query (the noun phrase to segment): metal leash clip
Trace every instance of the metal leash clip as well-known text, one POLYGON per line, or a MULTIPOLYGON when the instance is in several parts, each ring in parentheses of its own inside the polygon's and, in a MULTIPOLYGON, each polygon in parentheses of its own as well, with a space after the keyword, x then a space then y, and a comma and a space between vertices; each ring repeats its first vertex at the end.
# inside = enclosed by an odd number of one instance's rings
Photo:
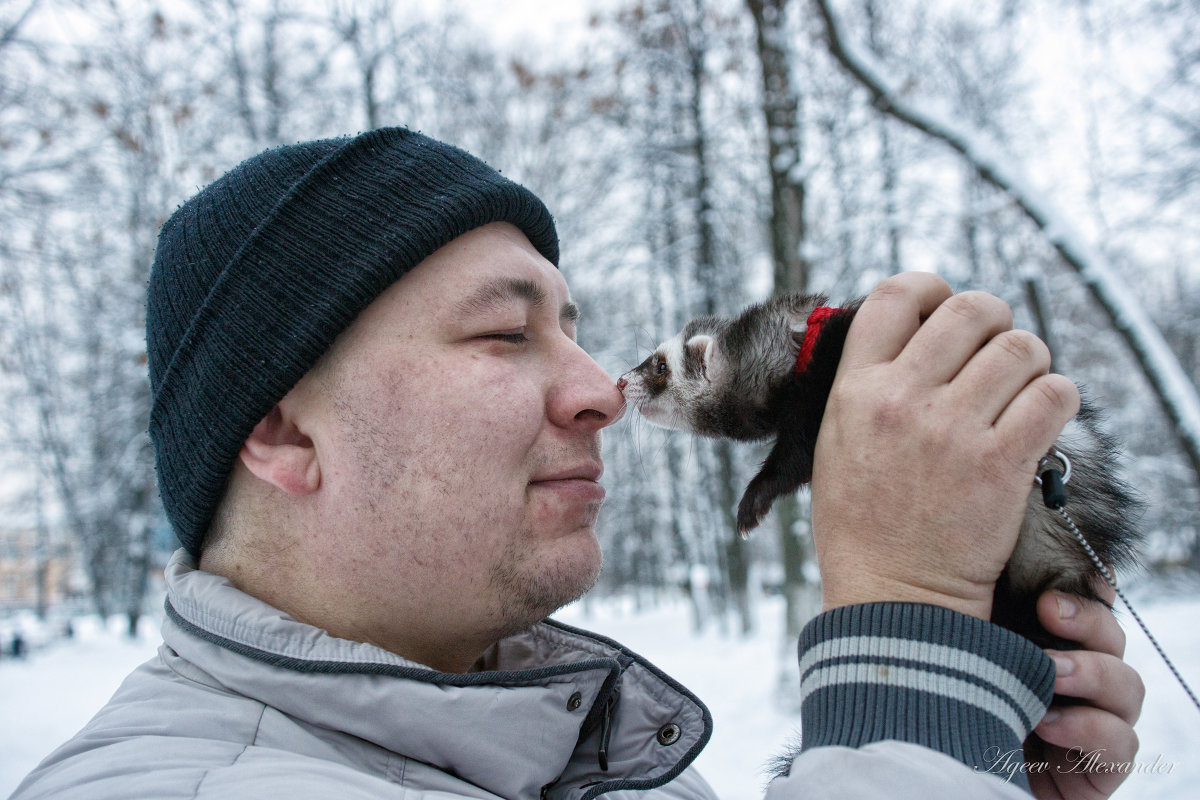
POLYGON ((1062 509, 1066 503, 1066 496, 1065 485, 1069 482, 1072 472, 1071 461, 1059 449, 1053 447, 1040 459, 1035 477, 1035 483, 1041 486, 1044 504, 1050 509, 1062 509), (1056 460, 1062 469, 1055 465, 1056 460))
POLYGON ((1035 482, 1040 485, 1043 483, 1042 476, 1049 470, 1061 472, 1061 481, 1064 485, 1069 483, 1072 473, 1072 466, 1069 458, 1056 447, 1052 447, 1039 461, 1035 478, 1035 482), (1058 469, 1052 464, 1056 459, 1063 469, 1058 469))

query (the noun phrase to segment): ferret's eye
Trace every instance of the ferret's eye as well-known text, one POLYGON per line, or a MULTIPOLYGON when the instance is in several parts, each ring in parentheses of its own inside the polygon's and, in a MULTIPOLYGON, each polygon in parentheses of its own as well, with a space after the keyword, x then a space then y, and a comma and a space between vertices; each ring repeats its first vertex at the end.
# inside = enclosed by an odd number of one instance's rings
POLYGON ((662 375, 666 373, 668 368, 667 363, 663 360, 657 360, 655 366, 654 375, 662 375))

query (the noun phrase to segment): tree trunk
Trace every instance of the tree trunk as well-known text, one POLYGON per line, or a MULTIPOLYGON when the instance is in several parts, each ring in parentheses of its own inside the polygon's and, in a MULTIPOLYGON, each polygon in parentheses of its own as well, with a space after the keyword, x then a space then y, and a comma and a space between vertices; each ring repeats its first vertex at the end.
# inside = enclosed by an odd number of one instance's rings
MULTIPOLYGON (((691 83, 689 105, 694 141, 695 177, 695 213, 699 243, 697 257, 697 280, 704 294, 704 312, 709 315, 719 314, 717 299, 721 292, 721 278, 717 265, 716 245, 717 237, 714 225, 707 132, 703 115, 706 44, 702 27, 704 19, 702 0, 695 0, 695 27, 689 38, 688 54, 691 83)), ((736 533, 736 503, 740 494, 731 446, 726 439, 714 443, 722 516, 731 537, 726 547, 726 565, 729 587, 743 634, 748 634, 754 630, 753 611, 748 597, 749 567, 746 543, 736 533)))
MULTIPOLYGON (((879 162, 882 175, 882 190, 885 206, 884 212, 886 235, 888 246, 888 266, 890 274, 897 274, 902 271, 900 226, 898 224, 899 205, 898 198, 899 169, 893 151, 891 138, 886 118, 880 118, 878 122, 879 143, 880 147, 879 162)), ((876 0, 867 0, 863 7, 868 21, 868 43, 873 52, 879 53, 879 6, 876 0)))
POLYGON ((807 291, 810 269, 801 252, 806 233, 804 214, 805 188, 802 177, 802 134, 800 122, 800 99, 790 80, 783 22, 788 0, 746 0, 755 22, 757 45, 762 74, 762 108, 766 126, 772 205, 770 237, 774 276, 774 293, 807 291))
MULTIPOLYGON (((788 0, 746 0, 755 23, 757 47, 762 75, 762 107, 766 129, 772 205, 769 229, 773 267, 773 294, 807 291, 810 268, 802 253, 806 229, 804 216, 805 188, 802 177, 802 134, 800 120, 800 99, 790 79, 784 20, 788 0)), ((806 613, 805 595, 808 590, 803 571, 810 546, 796 534, 801 510, 795 495, 786 495, 775 502, 784 572, 782 589, 785 599, 785 635, 790 638, 798 636, 806 613)))

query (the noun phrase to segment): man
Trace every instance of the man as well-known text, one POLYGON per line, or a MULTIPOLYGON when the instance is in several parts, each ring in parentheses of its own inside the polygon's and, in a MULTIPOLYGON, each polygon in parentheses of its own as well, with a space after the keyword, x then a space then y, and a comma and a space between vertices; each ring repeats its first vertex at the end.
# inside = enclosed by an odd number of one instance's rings
MULTIPOLYGON (((464 152, 403 129, 384 129, 352 138, 282 147, 249 160, 187 202, 163 227, 149 289, 148 346, 154 401, 150 421, 164 506, 184 546, 168 567, 167 617, 160 656, 135 672, 87 728, 48 758, 17 791, 17 797, 477 797, 481 798, 712 797, 690 764, 709 738, 711 719, 701 702, 644 659, 607 640, 542 619, 592 586, 601 564, 593 527, 602 502, 600 431, 619 417, 623 404, 613 382, 575 343, 576 310, 560 272, 554 222, 539 200, 464 152)), ((985 294, 951 295, 939 278, 911 274, 883 283, 857 315, 820 441, 814 478, 814 522, 828 608, 803 634, 804 750, 768 791, 772 797, 893 795, 1023 797, 1024 775, 979 774, 1021 747, 1055 691, 1084 699, 1037 728, 1049 762, 1065 757, 1056 747, 1106 748, 1113 761, 1133 756, 1141 689, 1136 674, 1120 661, 1121 633, 1106 609, 1075 603, 1075 615, 1059 618, 1055 596, 1044 597, 1043 617, 1050 630, 1082 643, 1056 681, 1050 659, 1028 641, 987 623, 992 586, 1012 547, 1035 463, 1076 409, 1075 387, 1047 371, 1045 347, 1012 327, 1007 307, 985 294)), ((1116 788, 1105 775, 1064 775, 1035 787, 1045 796, 1094 797, 1116 788)))

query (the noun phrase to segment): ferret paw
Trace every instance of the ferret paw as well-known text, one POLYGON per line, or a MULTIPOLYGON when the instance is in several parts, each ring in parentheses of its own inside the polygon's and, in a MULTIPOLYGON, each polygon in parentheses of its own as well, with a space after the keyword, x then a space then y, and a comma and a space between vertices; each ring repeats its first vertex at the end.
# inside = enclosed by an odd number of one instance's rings
POLYGON ((774 499, 774 496, 768 496, 760 492, 754 492, 753 484, 743 496, 739 504, 737 515, 737 527, 739 536, 744 539, 748 538, 749 532, 758 526, 769 511, 774 499))

